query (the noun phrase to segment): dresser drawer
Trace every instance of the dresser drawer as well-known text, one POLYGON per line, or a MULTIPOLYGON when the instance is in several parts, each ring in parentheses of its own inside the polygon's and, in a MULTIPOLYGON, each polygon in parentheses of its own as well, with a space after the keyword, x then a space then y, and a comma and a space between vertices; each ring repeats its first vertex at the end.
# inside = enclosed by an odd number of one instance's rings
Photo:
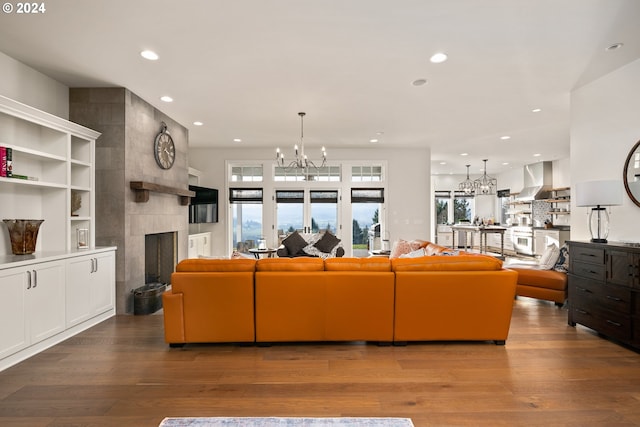
POLYGON ((610 312, 606 310, 592 309, 595 307, 584 307, 579 304, 571 307, 573 321, 579 323, 597 331, 602 334, 621 341, 627 342, 631 342, 631 316, 610 312))
POLYGON ((577 246, 571 246, 570 259, 577 261, 595 264, 604 264, 605 257, 605 253, 604 248, 600 248, 577 246))
POLYGON ((571 273, 581 277, 583 277, 595 280, 604 281, 606 276, 606 269, 604 264, 593 264, 575 260, 572 263, 572 268, 571 273))
POLYGON ((574 306, 581 305, 587 305, 597 310, 609 310, 626 314, 630 314, 632 305, 632 292, 625 288, 614 286, 609 286, 590 280, 570 278, 568 291, 572 302, 574 306))

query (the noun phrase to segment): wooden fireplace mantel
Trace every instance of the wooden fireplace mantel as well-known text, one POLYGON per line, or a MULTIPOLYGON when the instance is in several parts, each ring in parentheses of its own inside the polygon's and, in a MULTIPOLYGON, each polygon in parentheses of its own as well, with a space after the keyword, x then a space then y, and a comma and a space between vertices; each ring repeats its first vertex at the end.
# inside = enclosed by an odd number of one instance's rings
POLYGON ((135 201, 139 203, 144 203, 148 201, 150 192, 155 192, 169 194, 174 194, 178 196, 180 205, 185 206, 189 204, 190 198, 195 196, 195 192, 186 189, 161 185, 149 182, 141 181, 130 181, 130 188, 135 191, 135 201))

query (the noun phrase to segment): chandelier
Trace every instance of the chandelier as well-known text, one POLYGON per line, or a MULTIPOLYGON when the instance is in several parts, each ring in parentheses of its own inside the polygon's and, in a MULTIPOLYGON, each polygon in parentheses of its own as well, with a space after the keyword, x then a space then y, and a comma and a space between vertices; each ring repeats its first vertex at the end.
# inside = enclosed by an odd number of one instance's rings
POLYGON ((475 191, 475 186, 474 182, 470 180, 469 175, 469 169, 470 165, 466 165, 467 171, 467 175, 466 180, 460 183, 459 186, 459 190, 463 191, 466 195, 473 195, 475 191))
MULTIPOLYGON (((322 156, 322 162, 320 166, 316 166, 314 162, 308 159, 307 155, 305 154, 304 145, 303 119, 306 114, 305 112, 299 112, 301 124, 301 129, 300 146, 294 144, 295 159, 290 162, 286 168, 287 170, 292 169, 303 169, 306 175, 308 175, 309 167, 315 168, 316 170, 326 165, 327 153, 324 146, 321 148, 322 156)), ((285 157, 278 146, 276 150, 276 156, 277 164, 282 167, 285 167, 285 157)))
POLYGON ((497 180, 494 178, 487 175, 486 170, 486 163, 489 159, 484 159, 484 172, 482 176, 474 181, 475 189, 478 194, 487 195, 495 194, 496 189, 497 185, 497 180))

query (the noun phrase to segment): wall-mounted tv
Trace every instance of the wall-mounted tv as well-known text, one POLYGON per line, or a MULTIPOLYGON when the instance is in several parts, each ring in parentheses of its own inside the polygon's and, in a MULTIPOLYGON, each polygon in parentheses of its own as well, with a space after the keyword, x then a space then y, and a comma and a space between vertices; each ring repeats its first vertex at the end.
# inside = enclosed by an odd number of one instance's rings
POLYGON ((189 185, 189 190, 194 191, 196 194, 191 199, 189 207, 189 223, 195 224, 198 223, 218 223, 218 190, 210 188, 192 185, 189 185))

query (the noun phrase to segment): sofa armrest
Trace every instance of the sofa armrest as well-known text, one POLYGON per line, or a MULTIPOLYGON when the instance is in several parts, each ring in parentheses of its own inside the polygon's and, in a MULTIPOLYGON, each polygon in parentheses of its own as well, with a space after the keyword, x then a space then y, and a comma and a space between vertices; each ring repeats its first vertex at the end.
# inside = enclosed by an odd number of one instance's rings
POLYGON ((186 341, 185 337, 184 318, 183 293, 177 293, 175 294, 170 290, 163 293, 162 297, 163 301, 164 324, 165 336, 165 342, 172 344, 175 343, 185 343, 186 341))

